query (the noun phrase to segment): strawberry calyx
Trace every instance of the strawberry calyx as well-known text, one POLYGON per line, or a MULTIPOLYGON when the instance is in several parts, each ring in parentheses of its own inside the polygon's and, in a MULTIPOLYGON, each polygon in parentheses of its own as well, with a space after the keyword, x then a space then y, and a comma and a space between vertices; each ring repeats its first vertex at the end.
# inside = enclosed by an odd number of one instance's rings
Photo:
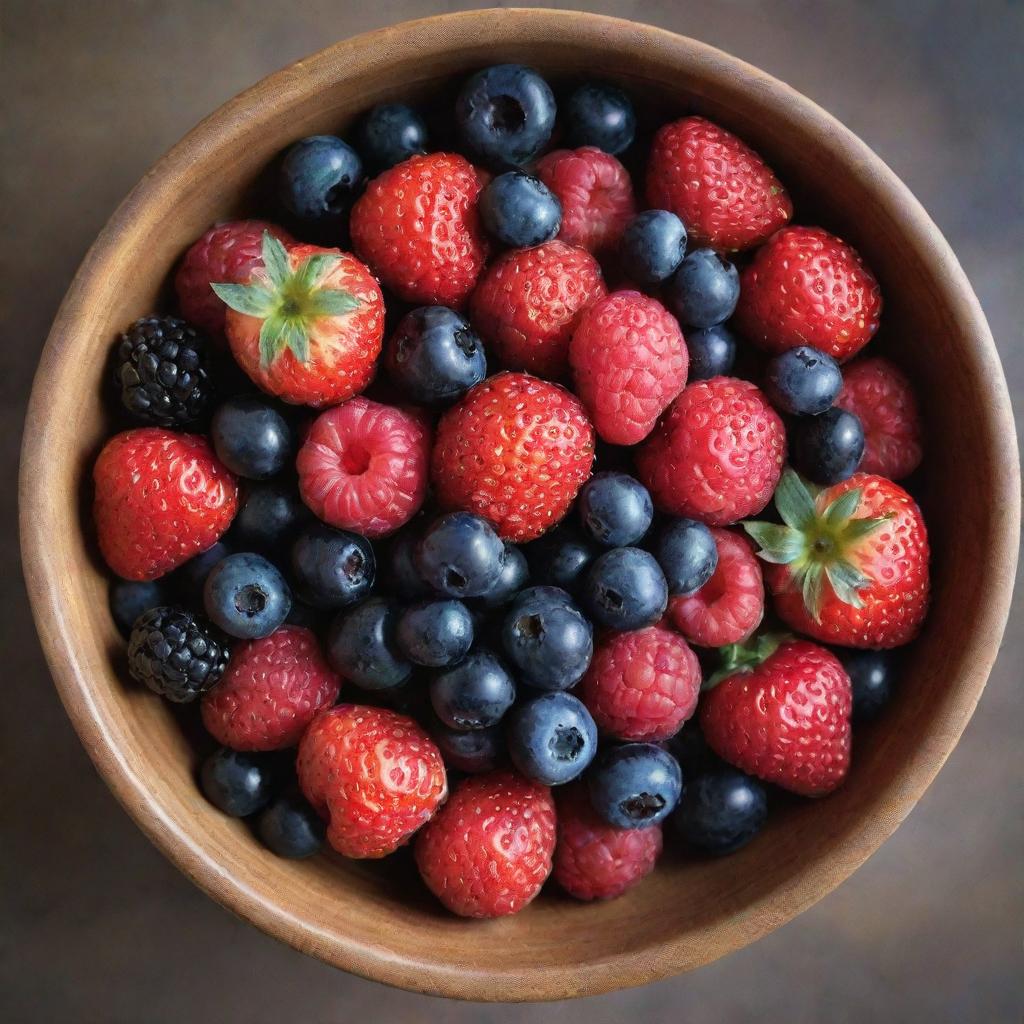
POLYGON ((789 633, 765 633, 740 643, 731 644, 718 648, 719 668, 702 683, 701 690, 707 692, 726 679, 738 673, 750 672, 773 655, 781 644, 793 638, 789 633))
POLYGON ((821 491, 787 467, 774 494, 774 503, 784 524, 756 521, 743 522, 744 529, 760 546, 759 557, 768 562, 787 566, 792 585, 801 591, 805 606, 815 622, 819 622, 824 601, 826 580, 837 599, 856 608, 864 606, 859 593, 873 582, 859 567, 859 553, 864 541, 892 516, 856 518, 863 494, 863 488, 850 488, 819 511, 818 497, 821 491))
POLYGON ((306 363, 310 358, 310 329, 314 321, 322 318, 341 316, 355 310, 360 300, 350 292, 325 286, 323 281, 341 257, 336 253, 313 253, 292 270, 287 248, 266 230, 262 238, 262 273, 248 284, 212 283, 211 288, 231 309, 262 320, 259 339, 261 367, 268 368, 284 351, 289 350, 299 362, 306 363))

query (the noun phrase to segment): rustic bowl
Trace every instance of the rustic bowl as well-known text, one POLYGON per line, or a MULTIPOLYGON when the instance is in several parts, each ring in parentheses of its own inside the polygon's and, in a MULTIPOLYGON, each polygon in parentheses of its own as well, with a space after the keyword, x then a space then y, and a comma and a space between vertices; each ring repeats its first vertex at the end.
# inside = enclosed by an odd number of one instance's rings
POLYGON ((270 77, 213 113, 157 164, 125 200, 93 246, 66 296, 43 352, 28 415, 21 476, 21 526, 25 568, 39 633, 63 702, 96 766, 123 805, 160 849, 212 897, 277 938, 346 970, 413 990, 481 1000, 549 999, 603 992, 694 968, 751 942, 805 909, 840 883, 889 836, 918 800, 956 743, 983 689, 1008 614, 1019 528, 1019 473, 1011 411, 1001 367, 979 304, 947 243, 910 192, 868 147, 813 103, 756 69, 707 46, 651 27, 589 14, 534 10, 488 10, 410 22, 337 44, 270 77), (344 131, 354 116, 378 100, 436 97, 471 69, 505 60, 526 61, 556 77, 601 72, 667 113, 697 110, 733 129, 760 150, 794 191, 801 220, 816 218, 857 245, 881 280, 886 299, 882 340, 911 367, 924 402, 932 469, 919 488, 933 542, 934 605, 891 708, 877 726, 858 733, 850 780, 827 801, 785 801, 757 842, 727 860, 689 861, 669 854, 651 877, 619 901, 586 906, 547 893, 517 917, 486 923, 462 921, 445 913, 421 887, 400 855, 399 865, 346 862, 327 853, 303 864, 278 860, 259 846, 244 823, 223 816, 204 801, 195 784, 196 752, 169 706, 126 681, 119 639, 107 609, 107 577, 94 551, 88 516, 90 466, 109 426, 101 399, 102 356, 121 327, 154 308, 177 257, 212 222, 240 211, 265 165, 288 143, 311 132, 344 131))

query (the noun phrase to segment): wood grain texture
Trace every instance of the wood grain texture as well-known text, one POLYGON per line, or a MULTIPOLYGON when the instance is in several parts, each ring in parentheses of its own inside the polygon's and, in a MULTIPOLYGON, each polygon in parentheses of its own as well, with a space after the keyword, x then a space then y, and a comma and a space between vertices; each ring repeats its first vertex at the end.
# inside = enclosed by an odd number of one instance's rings
POLYGON ((58 315, 40 365, 25 435, 21 489, 23 553, 33 607, 51 668, 74 725, 113 791, 156 844, 213 897, 279 938, 350 971, 416 990, 477 999, 552 998, 604 991, 695 967, 759 937, 823 896, 878 847, 909 811, 955 744, 983 688, 1007 614, 1019 529, 1019 474, 1008 396, 984 317, 948 246, 908 191, 866 147, 809 101, 752 68, 691 40, 627 22, 565 12, 504 10, 466 14, 406 24, 341 43, 266 80, 208 118, 152 170, 119 209, 88 255, 58 315), (701 863, 666 858, 653 877, 614 904, 585 907, 550 895, 515 919, 470 924, 445 915, 418 886, 409 870, 322 857, 300 866, 277 860, 257 846, 244 826, 221 816, 204 802, 193 782, 194 752, 169 709, 127 683, 114 654, 121 647, 106 610, 106 581, 82 518, 91 463, 105 432, 97 358, 123 324, 151 309, 176 258, 209 222, 243 208, 264 164, 289 142, 313 131, 339 131, 367 105, 388 97, 429 95, 470 69, 502 59, 526 60, 548 71, 571 74, 597 67, 638 94, 667 96, 669 104, 718 118, 762 150, 797 196, 798 206, 857 244, 878 274, 885 293, 884 338, 899 339, 924 396, 933 450, 944 457, 929 469, 922 498, 934 539, 935 606, 892 713, 861 738, 848 785, 824 803, 793 802, 780 808, 760 842, 726 861, 701 863))

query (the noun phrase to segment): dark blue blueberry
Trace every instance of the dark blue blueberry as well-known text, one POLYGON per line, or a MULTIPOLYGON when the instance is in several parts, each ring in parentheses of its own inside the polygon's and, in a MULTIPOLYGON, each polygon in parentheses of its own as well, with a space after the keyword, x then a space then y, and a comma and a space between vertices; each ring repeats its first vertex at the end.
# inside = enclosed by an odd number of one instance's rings
POLYGON ((455 664, 467 654, 474 642, 474 626, 472 617, 466 606, 457 599, 418 602, 404 609, 397 620, 395 638, 399 649, 410 662, 423 666, 440 668, 455 664))
POLYGON ((749 842, 762 828, 767 818, 768 807, 765 787, 757 780, 729 767, 723 767, 687 782, 686 789, 669 823, 684 841, 703 852, 720 855, 734 852, 749 842))
POLYGON ((427 130, 423 119, 409 106, 399 103, 384 103, 372 108, 359 126, 357 146, 367 164, 376 171, 382 171, 411 157, 427 151, 427 130))
POLYGON ((592 806, 609 824, 621 828, 643 828, 659 823, 669 815, 678 803, 683 787, 681 770, 675 759, 661 747, 648 743, 631 743, 606 749, 587 777, 592 806))
POLYGON ((621 631, 638 629, 656 622, 667 608, 668 592, 665 576, 653 555, 639 548, 625 547, 611 550, 600 556, 590 567, 582 587, 581 596, 585 608, 593 621, 603 626, 621 631))
POLYGON ((688 379, 692 381, 710 379, 716 376, 726 376, 731 373, 735 361, 737 349, 736 339, 730 330, 722 323, 706 328, 695 328, 687 331, 685 336, 689 357, 688 379))
POLYGON ((453 729, 438 723, 431 728, 431 735, 439 748, 447 766, 466 773, 475 774, 494 770, 501 762, 505 749, 504 729, 501 725, 481 729, 467 730, 453 729))
POLYGON ((584 580, 586 571, 600 552, 578 529, 568 524, 562 524, 527 546, 526 551, 532 580, 537 584, 555 586, 574 594, 578 591, 584 580))
POLYGON ((592 146, 614 155, 620 154, 632 144, 636 129, 636 116, 632 102, 624 92, 616 87, 603 82, 590 82, 579 86, 570 96, 565 106, 566 145, 571 148, 592 146))
POLYGON ((514 248, 532 247, 555 238, 561 226, 562 208, 559 200, 540 179, 519 171, 510 171, 496 177, 480 192, 479 211, 484 228, 491 236, 504 245, 514 248))
POLYGON ((691 779, 723 766, 723 762, 714 753, 707 743, 698 721, 694 718, 686 722, 678 733, 665 742, 665 748, 676 758, 688 786, 691 779))
POLYGON ((367 595, 373 587, 375 576, 375 560, 372 545, 360 535, 337 529, 318 523, 305 528, 291 546, 291 568, 297 596, 306 603, 318 608, 340 608, 358 601, 367 595))
POLYGON ((412 672, 412 667, 399 651, 395 637, 397 613, 390 601, 380 597, 372 597, 355 606, 344 610, 333 620, 328 631, 326 647, 327 658, 336 671, 359 687, 369 690, 388 690, 405 684, 412 672))
POLYGON ((516 690, 514 681, 502 661, 488 650, 477 649, 459 664, 435 676, 429 686, 431 704, 439 719, 449 727, 462 730, 483 729, 497 724, 515 701, 516 690))
POLYGON ((621 238, 620 247, 621 263, 631 277, 644 285, 654 285, 667 279, 678 269, 684 258, 687 240, 687 231, 678 216, 666 210, 648 210, 634 217, 627 226, 621 238))
POLYGON ((493 167, 502 168, 518 167, 531 162, 548 143, 555 122, 556 106, 554 95, 545 80, 531 68, 516 64, 502 64, 489 67, 476 73, 465 83, 456 103, 456 121, 463 142, 476 158, 493 167))
POLYGON ((695 328, 706 328, 721 323, 732 315, 738 301, 740 288, 738 274, 734 265, 712 248, 692 250, 665 286, 665 302, 682 324, 695 328))
POLYGON ((785 351, 769 361, 765 375, 765 392, 774 406, 784 412, 797 415, 820 415, 832 406, 842 387, 843 379, 839 365, 831 356, 810 346, 802 346, 785 351))
POLYGON ((204 606, 208 617, 229 636, 245 639, 265 637, 276 630, 284 621, 291 607, 291 592, 283 576, 273 564, 258 554, 244 552, 229 555, 211 570, 204 587, 204 606))
POLYGON ((486 593, 497 583, 502 571, 505 547, 503 543, 489 523, 480 516, 464 512, 455 512, 443 516, 434 521, 417 544, 414 555, 414 563, 423 578, 439 592, 456 598, 479 597, 486 593))
POLYGON ((257 830, 262 843, 279 857, 291 859, 304 859, 316 854, 321 849, 325 836, 325 824, 313 808, 302 797, 287 795, 278 798, 263 810, 257 821, 257 830))
POLYGON ((279 481, 254 484, 248 488, 232 526, 232 536, 240 548, 271 554, 276 554, 290 545, 301 528, 313 521, 313 515, 301 499, 294 485, 279 481))
POLYGON ((863 722, 874 718, 890 700, 894 671, 894 657, 891 651, 865 651, 841 651, 840 657, 851 679, 853 700, 853 721, 863 722))
POLYGON ((698 521, 682 518, 668 521, 658 532, 653 547, 653 553, 665 576, 670 595, 689 595, 703 587, 715 572, 718 562, 717 547, 713 536, 707 526, 698 521))
POLYGON ((117 579, 111 582, 109 594, 109 605, 115 624, 124 637, 130 636, 133 624, 141 614, 151 609, 168 603, 167 585, 163 580, 143 581, 130 581, 117 579))
POLYGON ((217 456, 232 472, 249 479, 262 480, 279 473, 288 462, 293 450, 293 440, 291 430, 285 418, 267 402, 255 396, 239 396, 226 401, 216 410, 211 423, 211 437, 217 456))
POLYGON ((571 688, 581 679, 589 666, 593 652, 593 628, 565 591, 555 587, 537 586, 523 591, 512 604, 505 616, 502 632, 503 648, 525 683, 543 690, 563 690, 571 688))
POLYGON ((525 776, 546 785, 560 785, 578 777, 592 761, 597 751, 598 739, 596 726, 589 712, 579 699, 565 692, 552 692, 539 695, 519 705, 510 717, 506 730, 509 755, 516 768, 525 776))
POLYGON ((639 481, 625 473, 604 470, 592 476, 579 492, 578 505, 582 525, 592 538, 605 546, 620 547, 635 544, 645 535, 653 519, 653 505, 649 492, 639 481))
POLYGON ((420 538, 413 529, 408 527, 397 535, 392 544, 389 555, 387 585, 397 598, 403 601, 409 601, 429 596, 434 592, 422 577, 415 565, 415 550, 420 538))
POLYGON ((316 609, 293 599, 291 608, 284 624, 300 626, 310 630, 319 635, 325 631, 330 621, 330 612, 324 609, 316 609))
POLYGON ((307 137, 294 144, 287 152, 281 166, 279 189, 281 201, 288 211, 307 224, 323 227, 339 225, 347 212, 363 174, 362 162, 354 149, 340 139, 329 135, 307 137))
POLYGON ((234 817, 246 817, 258 811, 270 801, 278 782, 279 766, 273 755, 235 751, 222 747, 207 757, 202 764, 200 772, 200 782, 203 793, 210 802, 224 813, 234 817))
POLYGON ((485 609, 495 609, 505 605, 526 586, 529 580, 529 567, 525 556, 521 550, 514 545, 506 543, 503 566, 497 581, 492 588, 475 601, 478 606, 485 609))
POLYGON ((815 483, 825 486, 836 484, 850 477, 857 469, 863 456, 865 440, 862 424, 855 414, 844 409, 833 407, 820 415, 811 417, 800 417, 792 421, 787 432, 788 436, 790 461, 797 471, 815 483))
POLYGON ((398 387, 413 401, 424 404, 438 404, 453 401, 486 377, 486 357, 482 343, 465 318, 453 310, 441 305, 416 308, 405 315, 386 344, 384 359, 387 372, 398 387))
POLYGON ((229 546, 223 541, 218 541, 207 550, 195 556, 174 572, 174 580, 183 601, 193 608, 202 609, 204 605, 204 591, 206 580, 213 568, 231 553, 229 546))

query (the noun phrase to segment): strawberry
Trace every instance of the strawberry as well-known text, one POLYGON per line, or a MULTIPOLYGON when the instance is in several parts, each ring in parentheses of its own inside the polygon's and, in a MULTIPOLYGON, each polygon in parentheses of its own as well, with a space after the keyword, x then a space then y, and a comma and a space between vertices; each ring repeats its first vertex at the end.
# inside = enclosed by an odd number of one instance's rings
POLYGON ((778 615, 792 628, 824 642, 859 648, 890 648, 907 643, 917 635, 927 611, 929 588, 929 544, 924 521, 915 502, 900 486, 882 477, 861 472, 823 491, 811 487, 790 469, 786 471, 775 494, 775 504, 784 524, 754 522, 743 525, 761 547, 760 555, 767 563, 765 575, 778 615))
POLYGON ((569 352, 576 392, 590 413, 597 433, 605 442, 621 445, 636 445, 651 432, 659 416, 685 386, 689 359, 685 342, 677 320, 657 301, 636 291, 617 291, 595 302, 583 312, 571 341, 569 352))
POLYGON ((211 286, 228 307, 225 327, 231 351, 240 366, 260 388, 291 403, 318 406, 341 402, 365 388, 372 378, 383 340, 384 302, 378 285, 365 266, 348 253, 309 245, 285 246, 268 233, 264 233, 261 264, 245 284, 219 283, 211 286))
POLYGON ((520 542, 535 539, 563 518, 592 469, 595 441, 593 428, 580 401, 562 387, 525 374, 506 372, 487 379, 471 389, 460 402, 445 413, 438 425, 432 459, 432 478, 440 504, 447 509, 474 512, 490 520, 504 539, 520 542))
POLYGON ((457 787, 448 802, 417 837, 414 850, 417 866, 426 885, 449 910, 464 917, 492 918, 515 913, 535 898, 551 870, 555 839, 555 807, 548 788, 511 772, 503 771, 468 777, 457 787))
POLYGON ((299 783, 305 797, 328 822, 327 837, 333 850, 353 858, 381 858, 403 845, 432 816, 447 797, 447 782, 441 753, 427 734, 413 719, 391 710, 343 703, 318 715, 308 727, 299 744, 297 767, 299 783))
POLYGON ((881 356, 857 360, 844 368, 842 389, 835 404, 853 413, 860 419, 865 434, 865 448, 859 470, 897 480, 910 475, 920 464, 923 457, 922 424, 915 393, 909 379, 895 364, 881 356))
POLYGON ((781 229, 760 249, 740 276, 741 292, 735 315, 736 327, 753 343, 773 355, 798 346, 812 346, 842 362, 852 356, 871 340, 878 327, 882 304, 880 289, 874 275, 851 246, 822 229, 802 226, 781 229))
POLYGON ((649 206, 674 212, 686 225, 691 247, 709 246, 726 251, 746 249, 758 245, 789 221, 793 212, 792 201, 776 176, 759 155, 733 134, 702 117, 690 116, 666 125, 656 134, 648 165, 646 187, 649 206))
POLYGON ((212 546, 229 527, 238 507, 238 488, 235 478, 216 457, 206 438, 153 427, 129 430, 115 435, 104 446, 94 466, 95 497, 93 510, 101 553, 112 570, 122 578, 140 581, 157 579, 212 546))
POLYGON ((328 665, 312 632, 300 626, 285 625, 266 637, 234 645, 226 672, 218 684, 203 697, 201 708, 203 723, 209 733, 221 744, 235 750, 245 751, 282 749, 296 745, 306 727, 321 710, 335 704, 342 680, 328 665))
POLYGON ((785 450, 785 433, 781 420, 758 387, 747 381, 723 376, 692 383, 681 392, 635 455, 639 478, 647 486, 657 507, 671 515, 693 518, 711 525, 727 525, 761 510, 769 500, 781 473, 785 450))
POLYGON ((733 645, 723 649, 723 668, 710 679, 700 704, 700 723, 706 741, 718 756, 747 773, 801 795, 822 796, 833 791, 845 779, 850 763, 852 695, 851 680, 837 658, 826 649, 808 641, 765 634, 747 646, 733 645))
POLYGON ((373 269, 385 286, 406 302, 461 307, 472 290, 487 258, 488 244, 479 222, 476 200, 487 178, 460 155, 439 152, 411 157, 373 179, 352 209, 349 228, 356 251, 373 269))
POLYGON ((471 319, 484 341, 505 367, 515 370, 524 370, 549 379, 561 379, 567 375, 570 340, 584 306, 606 293, 600 266, 586 249, 555 240, 532 248, 511 250, 498 258, 484 273, 471 298, 471 319))

